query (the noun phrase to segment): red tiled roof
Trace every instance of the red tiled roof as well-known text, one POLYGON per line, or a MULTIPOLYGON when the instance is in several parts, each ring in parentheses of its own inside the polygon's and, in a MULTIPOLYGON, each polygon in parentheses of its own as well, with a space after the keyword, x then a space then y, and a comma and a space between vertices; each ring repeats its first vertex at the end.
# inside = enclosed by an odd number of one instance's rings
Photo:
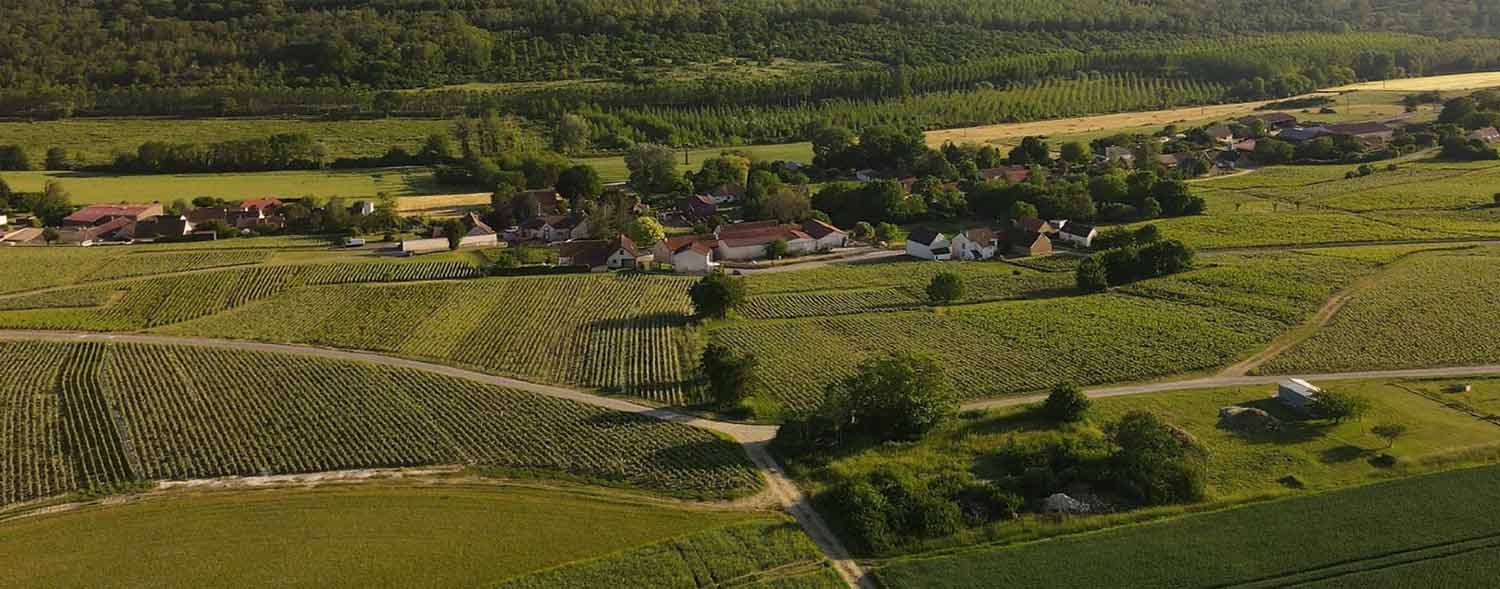
POLYGON ((75 224, 92 224, 106 218, 113 217, 127 217, 133 220, 148 211, 160 208, 159 204, 121 204, 99 204, 87 206, 65 217, 64 222, 75 224))
POLYGON ((805 233, 817 239, 820 239, 828 235, 836 233, 844 233, 836 227, 828 223, 815 219, 810 219, 801 223, 801 230, 805 233))
POLYGON ((245 209, 256 208, 265 210, 282 206, 283 202, 279 199, 274 197, 261 197, 263 198, 245 199, 240 204, 240 208, 245 209))

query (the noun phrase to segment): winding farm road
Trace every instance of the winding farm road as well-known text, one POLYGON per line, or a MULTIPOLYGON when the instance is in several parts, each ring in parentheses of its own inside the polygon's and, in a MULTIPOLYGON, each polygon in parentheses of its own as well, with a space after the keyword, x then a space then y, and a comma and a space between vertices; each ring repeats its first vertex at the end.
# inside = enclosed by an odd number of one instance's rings
MULTIPOLYGON (((775 435, 777 426, 743 424, 711 420, 666 409, 646 406, 622 399, 601 396, 574 389, 497 376, 449 366, 375 353, 309 346, 195 337, 62 331, 0 330, 0 339, 62 341, 89 341, 175 345, 294 354, 420 370, 582 403, 618 411, 639 414, 723 433, 741 444, 766 479, 767 490, 802 526, 852 588, 875 589, 874 581, 853 558, 768 450, 768 444, 775 435)), ((1094 398, 1122 396, 1191 389, 1271 384, 1290 376, 1314 380, 1365 380, 1432 377, 1456 377, 1500 373, 1500 363, 1480 366, 1269 376, 1224 375, 1173 381, 1092 388, 1084 392, 1094 398)), ((1046 398, 1041 395, 970 402, 961 407, 967 411, 1034 403, 1046 398)))

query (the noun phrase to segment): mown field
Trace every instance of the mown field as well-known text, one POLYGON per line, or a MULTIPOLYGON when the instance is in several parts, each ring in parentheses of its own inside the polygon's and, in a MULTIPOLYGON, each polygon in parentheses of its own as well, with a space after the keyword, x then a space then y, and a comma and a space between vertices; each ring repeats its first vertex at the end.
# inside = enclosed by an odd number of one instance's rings
POLYGON ((758 477, 738 445, 691 427, 418 371, 291 355, 152 345, 4 341, 0 349, 0 505, 137 481, 441 464, 467 464, 638 487, 675 495, 723 497, 746 493, 760 486, 758 477))
POLYGON ((1346 305, 1329 324, 1312 337, 1263 366, 1259 372, 1271 374, 1300 372, 1387 368, 1408 368, 1500 363, 1500 341, 1495 336, 1496 317, 1500 315, 1500 255, 1492 248, 1432 254, 1401 265, 1346 305))
POLYGON ((0 175, 15 191, 41 192, 48 180, 55 180, 68 190, 75 204, 122 202, 155 202, 170 203, 177 199, 190 200, 199 196, 213 196, 233 201, 264 196, 292 197, 315 196, 319 197, 372 198, 381 193, 404 196, 468 192, 464 188, 437 185, 430 169, 421 166, 365 169, 309 170, 240 173, 139 175, 78 172, 5 172, 0 175))
POLYGON ((1000 263, 931 264, 914 262, 832 266, 800 273, 749 276, 746 318, 711 326, 710 338, 756 355, 765 394, 793 408, 816 404, 827 384, 848 373, 862 359, 899 349, 937 354, 967 399, 1044 389, 1061 380, 1098 383, 1127 381, 1213 368, 1261 345, 1317 309, 1337 288, 1378 267, 1375 263, 1288 253, 1268 254, 1203 256, 1198 270, 1130 285, 1110 294, 996 302, 915 311, 906 306, 925 284, 929 273, 938 266, 965 274, 973 301, 1066 291, 1073 278, 1070 272, 1044 273, 1000 263), (802 293, 798 289, 835 289, 870 284, 866 289, 802 293), (847 314, 851 310, 895 311, 847 314), (789 319, 758 319, 754 317, 793 317, 789 319))
POLYGON ((759 520, 702 532, 580 563, 572 563, 556 568, 506 580, 498 584, 499 589, 579 589, 625 585, 642 589, 695 589, 709 587, 744 587, 748 589, 839 589, 847 586, 822 557, 816 546, 793 522, 759 520))
MULTIPOLYGON (((770 568, 794 561, 816 562, 820 558, 801 534, 782 520, 752 513, 681 509, 577 491, 486 486, 373 484, 356 486, 170 493, 128 503, 0 522, 0 552, 6 555, 7 574, 0 577, 0 587, 72 586, 103 587, 181 586, 202 587, 246 587, 492 586, 502 579, 558 566, 575 567, 574 562, 650 549, 662 542, 687 544, 701 548, 700 569, 717 574, 741 575, 756 572, 709 540, 724 534, 779 540, 763 548, 758 563, 770 568)), ((615 581, 633 586, 654 582, 656 571, 615 569, 615 581)))
MULTIPOLYGON (((1097 533, 1007 547, 979 548, 948 555, 891 561, 876 571, 884 586, 898 588, 1056 587, 1061 586, 1200 587, 1248 584, 1252 586, 1283 586, 1317 581, 1329 586, 1345 586, 1358 579, 1395 586, 1448 586, 1450 578, 1432 577, 1473 558, 1472 549, 1493 551, 1500 543, 1490 512, 1500 497, 1500 467, 1491 466, 1415 478, 1140 525, 1123 527, 1097 533), (1417 582, 1413 585, 1395 584, 1401 580, 1417 582)), ((1462 574, 1470 578, 1495 567, 1489 562, 1462 574)))
POLYGON ((351 157, 378 157, 395 145, 414 153, 428 134, 450 132, 451 121, 440 119, 386 118, 362 120, 330 121, 289 117, 191 118, 132 117, 128 118, 77 118, 52 121, 0 121, 0 135, 7 142, 23 146, 34 163, 40 163, 47 149, 55 146, 62 147, 84 164, 103 164, 111 162, 118 152, 134 152, 143 143, 150 141, 181 143, 207 143, 238 139, 256 138, 283 133, 304 133, 327 147, 330 158, 351 157))

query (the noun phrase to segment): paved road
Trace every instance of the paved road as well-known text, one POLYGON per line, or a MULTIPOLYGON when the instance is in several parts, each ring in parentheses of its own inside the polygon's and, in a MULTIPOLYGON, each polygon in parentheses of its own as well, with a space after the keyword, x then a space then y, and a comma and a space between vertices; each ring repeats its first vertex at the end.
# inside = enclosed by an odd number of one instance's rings
MULTIPOLYGON (((1491 374, 1500 374, 1500 363, 1480 366, 1416 369, 1282 375, 1240 376, 1220 376, 1164 382, 1094 388, 1084 390, 1089 397, 1099 398, 1134 395, 1190 389, 1245 386, 1272 384, 1288 378, 1298 378, 1316 381, 1342 381, 1440 377, 1458 377, 1491 374)), ((1045 395, 1028 396, 980 401, 963 404, 962 410, 978 410, 1039 402, 1045 399, 1045 395)))
POLYGON ((55 341, 93 341, 174 345, 295 354, 413 369, 569 400, 618 411, 644 415, 724 433, 740 443, 766 479, 767 490, 803 527, 851 587, 874 589, 873 579, 853 559, 794 482, 790 480, 766 447, 777 431, 776 426, 752 425, 711 420, 563 387, 541 384, 477 372, 449 366, 373 353, 308 346, 206 338, 136 334, 19 330, 0 330, 0 339, 21 339, 55 341))

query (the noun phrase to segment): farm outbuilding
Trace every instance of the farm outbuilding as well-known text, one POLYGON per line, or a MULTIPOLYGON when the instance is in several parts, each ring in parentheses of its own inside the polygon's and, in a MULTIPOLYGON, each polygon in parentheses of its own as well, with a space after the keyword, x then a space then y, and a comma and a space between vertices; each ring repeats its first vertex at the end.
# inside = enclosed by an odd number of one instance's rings
POLYGON ((946 260, 951 259, 950 241, 941 233, 927 230, 917 230, 909 234, 905 248, 907 255, 917 258, 931 260, 946 260))
POLYGON ((1304 380, 1292 378, 1284 380, 1279 383, 1276 397, 1278 401, 1293 409, 1304 412, 1310 412, 1312 404, 1316 401, 1318 395, 1322 390, 1304 380))

